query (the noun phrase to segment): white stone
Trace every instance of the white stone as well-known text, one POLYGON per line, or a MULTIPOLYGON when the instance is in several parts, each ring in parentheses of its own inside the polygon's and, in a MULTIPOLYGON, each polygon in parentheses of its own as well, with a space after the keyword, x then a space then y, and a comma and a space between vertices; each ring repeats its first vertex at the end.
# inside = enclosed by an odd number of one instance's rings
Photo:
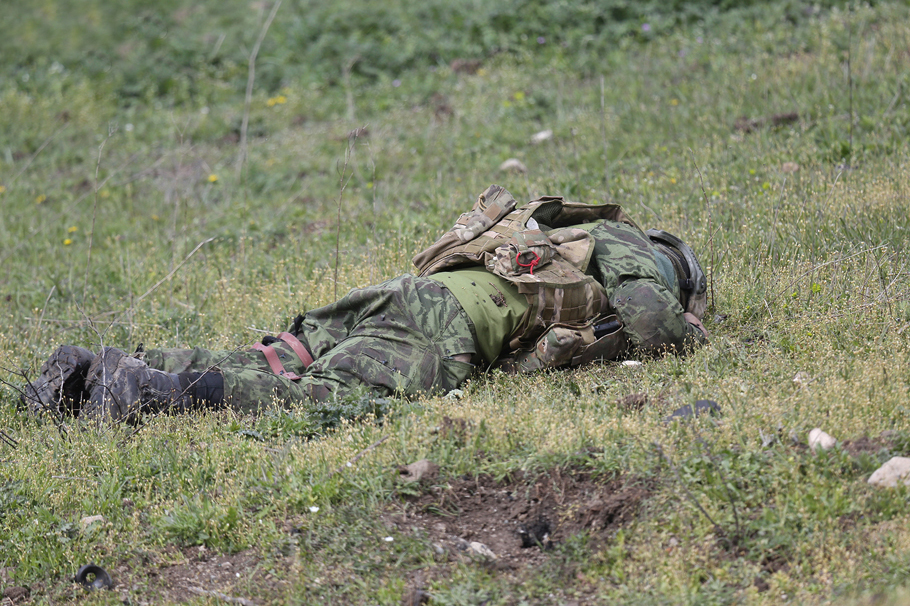
POLYGON ((85 528, 96 522, 101 523, 105 522, 105 518, 101 515, 95 515, 93 516, 88 516, 84 517, 79 521, 83 528, 85 528))
POLYGON ((485 558, 493 560, 497 559, 496 554, 484 544, 477 542, 470 542, 468 547, 470 551, 474 554, 481 556, 485 558))
POLYGON ((621 366, 626 367, 638 367, 642 366, 642 362, 634 360, 626 360, 622 362, 621 361, 621 366))
POLYGON ((832 448, 837 444, 837 440, 819 428, 816 428, 810 431, 808 440, 810 449, 815 450, 817 449, 828 450, 832 448))
POLYGON ((531 138, 531 142, 535 144, 539 144, 552 138, 554 132, 550 129, 548 129, 535 133, 531 138))
POLYGON ((800 371, 793 377, 792 381, 797 384, 806 384, 810 382, 810 378, 807 372, 800 371))
POLYGON ((528 169, 521 161, 515 158, 510 158, 502 163, 499 168, 500 171, 514 171, 522 173, 526 173, 528 169))
POLYGON ((910 458, 904 457, 893 457, 873 473, 868 480, 869 484, 886 487, 896 487, 899 481, 906 485, 910 485, 910 458))

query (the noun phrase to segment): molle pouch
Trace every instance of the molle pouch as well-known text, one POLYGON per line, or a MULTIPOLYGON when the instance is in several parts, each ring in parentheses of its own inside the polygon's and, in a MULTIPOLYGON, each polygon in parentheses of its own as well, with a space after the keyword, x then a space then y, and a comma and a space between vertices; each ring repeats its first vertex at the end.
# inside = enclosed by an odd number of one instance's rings
POLYGON ((628 339, 623 330, 623 326, 615 314, 592 323, 592 329, 595 339, 591 342, 585 344, 577 350, 571 361, 571 366, 577 366, 595 362, 600 362, 619 359, 628 351, 629 347, 628 339), (610 326, 609 332, 603 333, 598 328, 610 326))
MULTIPOLYGON (((592 362, 618 359, 627 349, 627 342, 620 323, 615 322, 616 329, 598 338, 595 333, 595 321, 581 326, 559 324, 551 326, 544 334, 539 337, 533 348, 518 351, 497 361, 496 367, 508 373, 522 373, 533 372, 548 368, 557 368, 567 366, 576 366, 592 362)), ((604 325, 616 320, 616 315, 596 322, 598 326, 604 325)))
POLYGON ((503 277, 513 277, 527 274, 532 276, 536 268, 544 267, 556 255, 556 249, 548 237, 540 230, 528 230, 513 234, 508 243, 501 246, 488 256, 487 268, 494 273, 503 277))
POLYGON ((492 227, 515 208, 516 202, 511 194, 502 187, 495 185, 490 185, 478 198, 471 211, 462 214, 453 227, 431 246, 414 257, 411 261, 422 273, 448 250, 472 241, 492 227))

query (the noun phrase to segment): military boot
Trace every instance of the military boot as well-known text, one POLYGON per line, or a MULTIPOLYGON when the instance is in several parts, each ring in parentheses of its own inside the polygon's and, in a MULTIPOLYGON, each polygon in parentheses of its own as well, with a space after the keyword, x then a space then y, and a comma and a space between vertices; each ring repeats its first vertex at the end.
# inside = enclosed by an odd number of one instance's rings
POLYGON ((90 390, 89 400, 84 405, 80 417, 92 420, 135 423, 140 413, 153 413, 165 410, 185 411, 192 408, 192 400, 186 389, 181 387, 180 376, 151 368, 143 361, 115 348, 105 348, 92 362, 88 372, 86 383, 90 390))
POLYGON ((84 400, 88 398, 89 394, 85 384, 88 369, 95 355, 91 350, 74 346, 61 346, 42 364, 39 377, 26 385, 21 400, 31 415, 37 415, 43 412, 65 413, 77 415, 84 400))

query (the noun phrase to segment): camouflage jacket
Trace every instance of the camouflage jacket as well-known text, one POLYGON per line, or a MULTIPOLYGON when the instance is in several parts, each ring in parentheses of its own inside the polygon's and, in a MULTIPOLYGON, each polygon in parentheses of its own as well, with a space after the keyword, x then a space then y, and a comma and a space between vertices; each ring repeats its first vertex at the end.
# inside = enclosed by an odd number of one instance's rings
POLYGON ((481 265, 514 284, 528 299, 529 307, 507 347, 511 353, 500 360, 502 367, 526 371, 621 357, 631 349, 646 355, 666 350, 681 351, 689 341, 702 341, 701 331, 686 322, 678 298, 678 286, 661 273, 652 243, 640 228, 616 204, 590 205, 565 202, 561 197, 546 196, 519 207, 509 192, 494 184, 481 193, 472 210, 460 217, 453 228, 412 260, 422 276, 467 265, 481 265))

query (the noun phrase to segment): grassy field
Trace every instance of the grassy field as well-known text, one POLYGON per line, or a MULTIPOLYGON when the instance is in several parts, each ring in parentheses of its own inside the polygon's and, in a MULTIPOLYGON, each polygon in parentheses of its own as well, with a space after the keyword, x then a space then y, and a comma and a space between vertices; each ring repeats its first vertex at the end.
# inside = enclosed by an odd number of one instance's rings
POLYGON ((47 0, 10 12, 11 33, 0 44, 0 432, 0 588, 28 588, 33 603, 219 603, 226 595, 256 603, 428 604, 901 604, 910 596, 910 491, 869 487, 869 474, 894 455, 910 456, 910 303, 908 183, 910 176, 910 6, 905 2, 841 9, 784 2, 729 11, 677 7, 660 14, 647 2, 598 29, 589 4, 567 1, 560 18, 519 4, 456 2, 452 15, 476 14, 477 21, 429 26, 445 4, 431 3, 412 15, 404 2, 382 10, 347 0, 330 9, 286 1, 265 33, 271 3, 223 2, 218 14, 175 0, 149 12, 99 0, 82 4, 47 0), (57 344, 239 348, 286 327, 292 317, 355 288, 409 271, 409 259, 455 220, 490 182, 502 184, 520 200, 556 193, 581 202, 619 201, 640 224, 684 235, 712 271, 711 344, 687 358, 646 359, 640 368, 610 364, 533 376, 476 375, 460 397, 378 402, 371 408, 276 409, 254 418, 227 412, 151 419, 143 425, 98 431, 23 415, 17 392, 57 344), (110 571, 115 590, 88 594, 71 579, 89 561, 110 571), (666 424, 673 409, 715 399, 720 415, 666 424), (438 475, 415 484, 402 482, 399 467, 425 458, 439 465, 438 475), (819 426, 840 441, 830 452, 808 450, 807 433, 819 426), (248 60, 262 32, 254 76, 247 110, 248 60), (522 160, 528 172, 502 172, 498 166, 510 157, 522 160), (487 544, 496 559, 471 552, 469 542, 487 544), (554 135, 536 144, 531 136, 545 129, 554 135), (529 548, 520 543, 546 526, 529 548))

